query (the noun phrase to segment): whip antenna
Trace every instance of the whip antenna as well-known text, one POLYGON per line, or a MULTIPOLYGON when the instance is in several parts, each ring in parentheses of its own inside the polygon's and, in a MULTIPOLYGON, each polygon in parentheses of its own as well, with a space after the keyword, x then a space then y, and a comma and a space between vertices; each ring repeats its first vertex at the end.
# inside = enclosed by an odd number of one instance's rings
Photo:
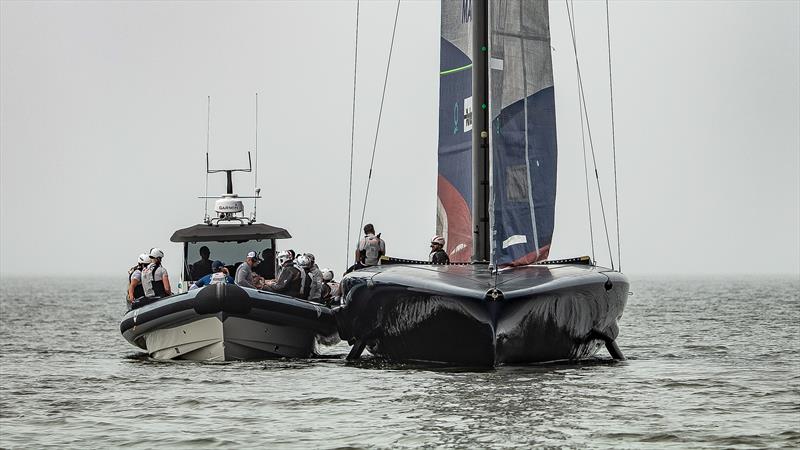
POLYGON ((255 96, 255 162, 254 183, 254 187, 255 195, 254 199, 253 216, 253 221, 255 221, 256 217, 257 199, 259 198, 260 190, 257 183, 258 177, 258 94, 256 91, 255 96))
POLYGON ((209 160, 210 138, 210 94, 207 98, 207 123, 206 156, 206 165, 207 167, 205 185, 205 195, 204 222, 208 222, 209 218, 208 211, 208 182, 209 178, 208 176, 209 160))

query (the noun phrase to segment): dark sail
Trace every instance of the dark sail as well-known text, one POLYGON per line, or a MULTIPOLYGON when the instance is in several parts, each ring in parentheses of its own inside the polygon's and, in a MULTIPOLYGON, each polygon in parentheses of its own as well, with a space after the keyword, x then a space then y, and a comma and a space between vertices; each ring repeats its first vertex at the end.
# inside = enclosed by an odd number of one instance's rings
POLYGON ((469 0, 442 0, 442 23, 441 34, 439 124, 437 233, 445 237, 446 249, 452 262, 469 261, 472 254, 472 225, 471 212, 472 192, 471 183, 472 169, 471 142, 472 138, 471 109, 471 92, 472 62, 470 57, 471 41, 471 13, 469 0))
POLYGON ((490 206, 492 261, 501 267, 528 264, 545 259, 548 255, 554 226, 557 153, 553 77, 551 56, 548 5, 547 0, 494 0, 489 5, 490 37, 490 109, 492 124, 491 139, 491 182, 490 206))

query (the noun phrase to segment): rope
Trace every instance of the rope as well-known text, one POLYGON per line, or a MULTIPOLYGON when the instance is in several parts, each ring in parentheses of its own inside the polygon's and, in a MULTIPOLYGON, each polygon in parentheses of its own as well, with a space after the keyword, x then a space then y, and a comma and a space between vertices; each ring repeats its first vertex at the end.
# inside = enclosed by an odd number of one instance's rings
MULTIPOLYGON (((589 222, 589 227, 592 257, 592 261, 596 261, 595 250, 595 246, 593 234, 593 225, 591 205, 589 180, 585 136, 585 129, 583 113, 583 104, 580 95, 580 82, 577 86, 579 95, 579 112, 581 127, 582 146, 586 192, 588 216, 589 222)), ((574 23, 574 6, 571 15, 571 19, 574 23)), ((572 39, 576 40, 575 34, 573 29, 572 35, 572 39)))
POLYGON ((603 222, 606 237, 608 246, 609 257, 611 262, 612 270, 614 269, 614 262, 608 230, 604 204, 599 179, 599 173, 597 169, 596 154, 593 146, 593 142, 585 97, 585 92, 583 87, 580 69, 575 36, 575 31, 573 21, 569 4, 569 0, 564 0, 566 4, 572 37, 573 48, 575 56, 576 68, 578 76, 578 81, 580 89, 580 95, 583 106, 583 111, 586 121, 586 128, 588 134, 594 169, 603 222))
POLYGON ((346 261, 345 267, 349 267, 350 245, 351 219, 353 170, 354 148, 354 136, 355 122, 356 100, 357 72, 358 48, 359 15, 360 9, 360 0, 357 0, 355 39, 353 89, 352 114, 351 125, 351 135, 349 181, 348 203, 347 224, 347 234, 346 261))
POLYGON ((619 206, 618 195, 617 172, 615 137, 614 107, 613 94, 612 70, 611 55, 610 26, 609 13, 609 2, 606 0, 605 4, 606 8, 607 41, 608 51, 609 84, 610 96, 611 122, 614 175, 615 208, 616 212, 616 222, 617 248, 619 271, 622 272, 621 259, 621 251, 619 222, 619 206))
POLYGON ((397 0, 397 3, 392 35, 386 69, 384 82, 375 135, 372 152, 369 172, 361 217, 359 232, 360 232, 364 225, 364 220, 368 199, 371 182, 378 139, 384 102, 392 54, 396 32, 396 27, 399 14, 400 0, 397 0))

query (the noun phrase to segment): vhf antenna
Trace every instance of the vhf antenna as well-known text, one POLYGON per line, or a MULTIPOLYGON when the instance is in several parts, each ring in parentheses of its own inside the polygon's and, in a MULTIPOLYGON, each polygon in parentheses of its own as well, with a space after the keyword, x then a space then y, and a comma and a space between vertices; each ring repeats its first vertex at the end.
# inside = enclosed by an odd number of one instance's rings
POLYGON ((260 188, 258 188, 258 94, 256 91, 255 96, 255 162, 254 185, 254 189, 255 193, 253 211, 252 222, 255 222, 256 218, 257 200, 260 196, 260 188))
MULTIPOLYGON (((206 154, 207 170, 208 166, 210 143, 210 103, 211 105, 210 94, 207 98, 207 141, 206 154)), ((205 195, 204 222, 204 224, 208 222, 210 218, 208 214, 208 186, 209 174, 206 170, 205 195)))

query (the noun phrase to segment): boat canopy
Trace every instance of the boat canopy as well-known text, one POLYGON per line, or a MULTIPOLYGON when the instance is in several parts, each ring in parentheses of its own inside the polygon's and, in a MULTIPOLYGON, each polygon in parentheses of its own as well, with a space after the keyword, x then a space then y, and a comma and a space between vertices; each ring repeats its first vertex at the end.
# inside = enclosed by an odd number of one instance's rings
POLYGON ((261 223, 254 223, 252 224, 228 224, 214 225, 200 224, 178 230, 171 236, 170 241, 175 242, 198 242, 221 241, 240 241, 274 239, 286 239, 291 238, 290 233, 285 229, 261 223))

